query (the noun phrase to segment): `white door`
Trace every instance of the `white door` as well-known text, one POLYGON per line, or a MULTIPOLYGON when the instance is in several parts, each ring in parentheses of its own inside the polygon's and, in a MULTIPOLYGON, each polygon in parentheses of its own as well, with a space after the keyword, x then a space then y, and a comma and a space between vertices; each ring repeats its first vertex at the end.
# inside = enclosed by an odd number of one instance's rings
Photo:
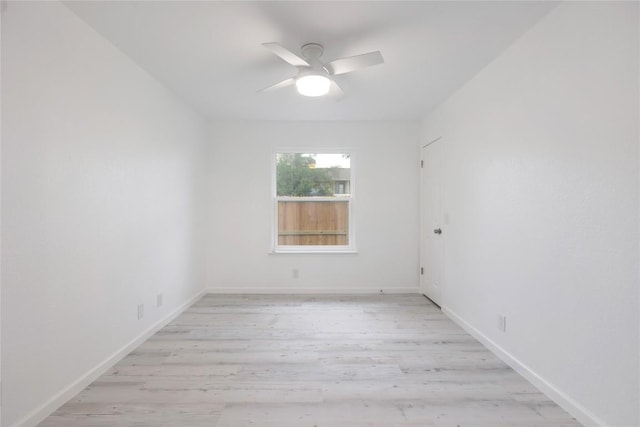
POLYGON ((435 303, 441 306, 442 288, 443 242, 442 232, 443 233, 441 221, 442 217, 442 201, 443 151, 442 139, 438 138, 423 147, 421 151, 421 193, 420 197, 421 239, 421 269, 420 284, 421 292, 435 303))

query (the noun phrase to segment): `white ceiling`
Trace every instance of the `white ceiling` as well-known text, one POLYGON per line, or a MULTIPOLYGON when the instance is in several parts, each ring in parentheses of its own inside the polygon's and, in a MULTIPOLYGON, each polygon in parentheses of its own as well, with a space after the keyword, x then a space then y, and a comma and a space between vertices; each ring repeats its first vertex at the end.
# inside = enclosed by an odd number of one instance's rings
POLYGON ((66 5, 101 34, 169 88, 205 115, 214 119, 311 120, 390 120, 419 119, 473 76, 557 4, 550 2, 494 2, 482 1, 460 2, 377 2, 373 1, 335 2, 326 1, 306 2, 133 1, 68 1, 66 5), (329 61, 338 58, 378 50, 382 52, 386 64, 335 77, 347 95, 341 100, 309 98, 298 95, 293 86, 270 93, 256 93, 257 90, 294 75, 296 70, 262 46, 263 42, 279 42, 298 54, 301 44, 315 42, 325 45, 323 60, 329 61))

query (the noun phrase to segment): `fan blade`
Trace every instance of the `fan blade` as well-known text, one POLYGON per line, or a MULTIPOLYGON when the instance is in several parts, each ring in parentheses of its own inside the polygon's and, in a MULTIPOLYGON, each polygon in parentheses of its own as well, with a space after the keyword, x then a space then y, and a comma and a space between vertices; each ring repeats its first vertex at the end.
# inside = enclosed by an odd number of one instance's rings
POLYGON ((294 66, 305 66, 309 67, 310 65, 307 61, 292 52, 281 45, 274 42, 264 43, 262 45, 269 49, 275 54, 288 63, 294 66))
POLYGON ((340 86, 333 80, 332 79, 329 92, 329 96, 337 101, 341 99, 344 95, 344 93, 340 86))
POLYGON ((352 72, 360 69, 379 64, 384 63, 384 59, 379 51, 344 58, 332 61, 324 66, 331 75, 337 75, 352 72))
POLYGON ((263 92, 269 92, 275 90, 294 84, 295 80, 293 77, 288 79, 287 79, 275 84, 260 90, 258 90, 258 93, 263 92))

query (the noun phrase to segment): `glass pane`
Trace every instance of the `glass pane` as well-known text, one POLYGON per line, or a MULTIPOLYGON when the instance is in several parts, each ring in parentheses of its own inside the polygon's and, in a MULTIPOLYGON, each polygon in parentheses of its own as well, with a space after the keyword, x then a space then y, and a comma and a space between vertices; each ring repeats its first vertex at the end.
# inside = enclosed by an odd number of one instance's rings
POLYGON ((278 201, 278 245, 349 245, 349 200, 321 201, 308 199, 278 201))
POLYGON ((300 153, 278 153, 276 173, 277 191, 277 196, 304 197, 320 197, 343 196, 350 194, 350 156, 344 153, 322 154, 300 153), (344 186, 335 185, 338 183, 344 186))
POLYGON ((349 246, 349 203, 351 188, 350 155, 343 153, 322 154, 302 153, 278 153, 276 159, 277 163, 276 171, 277 197, 287 197, 287 200, 278 200, 278 245, 283 246, 291 245, 300 246, 349 246), (330 197, 334 200, 325 200, 330 197))

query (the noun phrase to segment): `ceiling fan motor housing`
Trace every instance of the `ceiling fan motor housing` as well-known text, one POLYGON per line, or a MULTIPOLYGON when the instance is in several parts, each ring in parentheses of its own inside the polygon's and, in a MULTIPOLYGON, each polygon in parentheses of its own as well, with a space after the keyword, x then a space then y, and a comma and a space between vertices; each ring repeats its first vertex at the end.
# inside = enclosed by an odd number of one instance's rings
POLYGON ((309 60, 318 59, 322 56, 324 49, 322 45, 317 43, 307 43, 301 47, 301 51, 304 57, 309 60))
POLYGON ((310 67, 304 67, 306 66, 299 67, 298 77, 312 73, 312 74, 329 76, 328 72, 320 60, 320 58, 323 54, 324 49, 322 45, 317 43, 309 43, 301 46, 301 52, 303 56, 307 61, 310 65, 310 67))

